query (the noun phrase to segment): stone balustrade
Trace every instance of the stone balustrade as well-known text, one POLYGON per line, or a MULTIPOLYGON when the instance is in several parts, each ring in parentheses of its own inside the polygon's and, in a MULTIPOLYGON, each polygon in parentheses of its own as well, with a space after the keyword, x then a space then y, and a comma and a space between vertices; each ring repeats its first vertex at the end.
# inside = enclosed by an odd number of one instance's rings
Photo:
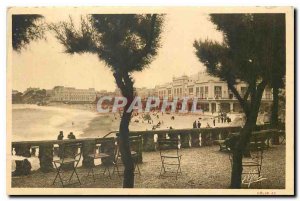
MULTIPOLYGON (((36 153, 38 148, 38 156, 40 164, 40 170, 43 172, 53 171, 53 158, 59 154, 59 146, 61 146, 65 143, 82 143, 81 151, 82 153, 82 166, 87 167, 94 166, 94 159, 88 156, 94 152, 95 144, 101 144, 100 151, 108 154, 112 157, 104 159, 100 163, 113 164, 116 147, 116 137, 110 137, 108 136, 104 138, 87 138, 72 140, 58 140, 32 141, 12 142, 12 153, 18 156, 24 157, 24 159, 30 157, 36 153)), ((143 131, 131 131, 130 136, 139 136, 142 138, 138 156, 139 154, 139 162, 142 162, 142 151, 148 152, 156 150, 156 143, 158 139, 169 138, 178 139, 182 148, 209 146, 213 144, 215 140, 221 140, 226 138, 231 133, 236 133, 240 131, 241 127, 225 127, 221 128, 211 128, 189 129, 175 129, 165 130, 143 131)), ((24 167, 22 162, 16 160, 16 172, 22 175, 24 167)), ((263 130, 267 128, 264 126, 258 126, 256 130, 263 130)))

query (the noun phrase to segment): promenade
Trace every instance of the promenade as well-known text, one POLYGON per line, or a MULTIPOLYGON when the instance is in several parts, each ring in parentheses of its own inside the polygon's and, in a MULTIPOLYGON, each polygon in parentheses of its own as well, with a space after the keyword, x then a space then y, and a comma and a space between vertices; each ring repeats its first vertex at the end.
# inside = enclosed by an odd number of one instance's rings
MULTIPOLYGON (((182 175, 178 176, 177 180, 173 177, 159 178, 159 174, 161 166, 161 162, 159 152, 143 152, 143 163, 139 165, 141 173, 141 175, 136 175, 135 180, 135 188, 174 188, 221 189, 229 188, 230 182, 230 174, 231 170, 229 158, 229 154, 225 152, 219 152, 219 146, 213 146, 209 146, 194 148, 185 148, 181 149, 182 157, 182 175)), ((267 178, 261 182, 261 186, 254 184, 249 187, 252 188, 275 189, 281 189, 285 188, 285 145, 272 145, 271 147, 264 151, 262 169, 262 177, 267 178)), ((12 187, 17 188, 61 188, 61 184, 59 183, 52 185, 56 172, 54 171, 46 173, 37 170, 31 172, 30 175, 24 176, 12 177, 12 187)), ((79 175, 82 185, 74 184, 67 186, 73 188, 122 188, 122 177, 120 177, 116 174, 112 175, 111 179, 106 175, 97 175, 95 183, 91 176, 87 177, 88 169, 81 167, 78 170, 79 175)), ((100 167, 96 167, 95 172, 99 171, 100 167)), ((112 173, 113 166, 109 169, 112 173)), ((74 181, 76 181, 74 176, 74 181)))

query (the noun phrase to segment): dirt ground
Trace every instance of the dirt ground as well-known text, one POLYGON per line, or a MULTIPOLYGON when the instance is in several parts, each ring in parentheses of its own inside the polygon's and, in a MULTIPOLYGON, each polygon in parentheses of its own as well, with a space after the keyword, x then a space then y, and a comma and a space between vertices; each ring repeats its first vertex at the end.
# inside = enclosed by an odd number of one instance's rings
MULTIPOLYGON (((220 152, 218 146, 210 146, 207 147, 181 149, 182 159, 181 164, 182 174, 178 176, 177 180, 173 175, 168 175, 172 177, 159 177, 161 165, 161 162, 159 152, 143 152, 143 163, 139 165, 141 175, 135 175, 135 188, 179 188, 183 189, 187 188, 208 189, 224 189, 229 188, 230 180, 231 167, 228 153, 220 152)), ((276 145, 264 151, 262 169, 262 177, 266 179, 259 184, 254 184, 249 187, 252 188, 277 189, 285 189, 285 145, 276 145)), ((96 175, 96 180, 94 183, 92 176, 87 176, 88 170, 83 168, 79 168, 78 171, 80 179, 82 184, 72 184, 67 187, 81 188, 118 188, 122 187, 122 176, 119 176, 115 173, 110 179, 106 173, 106 175, 100 174, 96 175)), ((39 188, 48 188, 61 187, 61 183, 57 182, 53 185, 52 184, 55 176, 55 172, 45 173, 38 171, 33 171, 29 176, 12 177, 12 187, 39 188)), ((103 170, 100 166, 95 168, 96 174, 103 170)), ((65 176, 68 177, 71 172, 66 172, 65 176)), ((76 182, 75 176, 70 183, 76 182)), ((109 171, 112 172, 113 168, 112 166, 109 171)), ((243 188, 248 188, 245 184, 243 188)))

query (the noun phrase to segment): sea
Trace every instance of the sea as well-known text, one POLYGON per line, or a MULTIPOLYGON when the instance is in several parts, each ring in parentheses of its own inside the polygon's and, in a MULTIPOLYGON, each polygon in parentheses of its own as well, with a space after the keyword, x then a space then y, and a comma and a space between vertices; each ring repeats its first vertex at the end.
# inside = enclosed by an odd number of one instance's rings
POLYGON ((59 131, 63 131, 66 139, 67 135, 71 132, 78 136, 82 135, 85 129, 89 128, 89 124, 97 115, 97 113, 92 111, 76 109, 72 109, 60 107, 50 106, 40 106, 28 104, 12 104, 12 141, 47 140, 53 140, 58 138, 59 131))
MULTIPOLYGON (((67 135, 71 132, 75 133, 76 138, 95 137, 102 137, 112 131, 118 131, 120 120, 120 115, 110 113, 102 114, 92 110, 86 109, 80 109, 64 105, 52 106, 40 106, 28 104, 12 104, 12 141, 22 141, 45 140, 56 140, 60 130, 64 132, 64 139, 67 139, 67 135)), ((150 114, 153 120, 153 124, 149 124, 141 118, 141 115, 137 116, 133 116, 130 125, 130 130, 139 131, 152 130, 153 125, 155 125, 160 122, 161 126, 156 129, 168 129, 171 127, 175 129, 192 128, 194 120, 200 121, 203 127, 212 126, 212 116, 206 115, 193 115, 167 114, 150 114), (175 120, 170 119, 173 115, 176 117, 175 120)), ((235 114, 233 115, 229 115, 233 120, 229 125, 228 123, 224 124, 216 122, 216 127, 233 126, 242 126, 244 122, 243 118, 239 115, 235 114)))

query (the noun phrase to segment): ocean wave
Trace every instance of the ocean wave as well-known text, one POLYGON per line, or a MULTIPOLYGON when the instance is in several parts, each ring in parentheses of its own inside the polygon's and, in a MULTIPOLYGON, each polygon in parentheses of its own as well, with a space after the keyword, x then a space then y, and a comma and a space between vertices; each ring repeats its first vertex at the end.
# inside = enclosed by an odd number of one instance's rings
POLYGON ((96 117, 96 113, 94 112, 76 109, 65 108, 50 106, 43 106, 31 105, 13 105, 12 110, 12 131, 13 131, 12 135, 13 141, 25 140, 45 140, 56 139, 56 138, 60 130, 64 131, 65 139, 69 132, 73 132, 76 136, 80 136, 83 132, 88 126, 91 120, 96 117))

